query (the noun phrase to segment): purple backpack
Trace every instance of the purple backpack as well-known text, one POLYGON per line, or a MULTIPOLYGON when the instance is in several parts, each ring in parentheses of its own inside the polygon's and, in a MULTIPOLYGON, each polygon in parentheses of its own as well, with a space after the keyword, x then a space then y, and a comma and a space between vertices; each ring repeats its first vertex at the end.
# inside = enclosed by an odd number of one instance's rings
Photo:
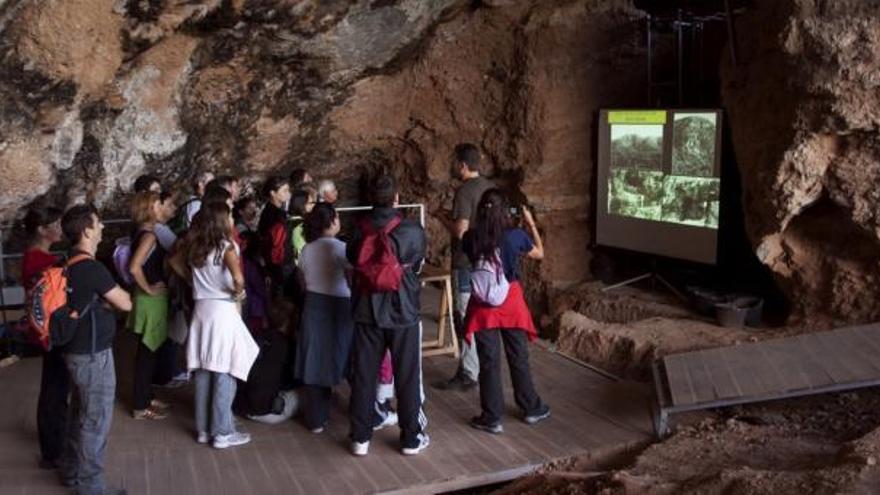
POLYGON ((127 236, 116 239, 113 254, 113 262, 115 270, 122 281, 127 285, 132 285, 133 279, 129 270, 130 261, 132 253, 131 248, 131 238, 127 236))
POLYGON ((480 258, 473 266, 470 273, 471 283, 471 295, 476 298, 482 303, 492 306, 501 306, 505 301, 509 292, 510 284, 505 276, 499 250, 496 250, 492 258, 488 259, 484 258, 480 258))

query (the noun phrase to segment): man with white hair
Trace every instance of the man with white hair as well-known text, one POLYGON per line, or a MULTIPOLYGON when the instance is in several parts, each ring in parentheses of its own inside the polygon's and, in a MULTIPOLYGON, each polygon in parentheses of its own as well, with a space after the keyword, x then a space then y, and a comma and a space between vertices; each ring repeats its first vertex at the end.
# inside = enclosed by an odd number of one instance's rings
POLYGON ((338 192, 334 182, 331 180, 321 180, 318 185, 317 192, 318 190, 318 195, 317 202, 324 202, 333 205, 338 201, 338 192))

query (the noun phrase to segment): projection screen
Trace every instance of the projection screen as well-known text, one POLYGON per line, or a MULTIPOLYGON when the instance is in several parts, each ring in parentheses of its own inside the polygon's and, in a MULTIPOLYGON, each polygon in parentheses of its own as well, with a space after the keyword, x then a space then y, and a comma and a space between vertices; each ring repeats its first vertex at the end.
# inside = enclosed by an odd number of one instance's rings
POLYGON ((600 112, 598 146, 597 244, 715 265, 720 201, 720 142, 721 110, 604 110, 600 112))

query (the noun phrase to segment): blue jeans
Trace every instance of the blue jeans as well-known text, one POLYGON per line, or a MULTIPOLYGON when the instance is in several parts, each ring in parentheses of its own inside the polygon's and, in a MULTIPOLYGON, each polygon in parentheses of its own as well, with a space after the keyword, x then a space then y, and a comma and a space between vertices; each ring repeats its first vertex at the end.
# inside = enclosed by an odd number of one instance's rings
POLYGON ((456 324, 459 334, 462 337, 460 341, 461 355, 458 373, 466 376, 472 380, 477 381, 479 376, 480 366, 479 360, 474 339, 469 345, 463 338, 465 329, 465 319, 467 306, 471 295, 470 273, 470 269, 453 268, 454 297, 456 310, 459 314, 456 324))
POLYGON ((77 486, 77 494, 96 494, 103 493, 105 486, 103 475, 105 454, 111 423, 115 397, 116 379, 112 349, 107 349, 93 354, 66 354, 64 358, 69 372, 73 393, 68 417, 67 432, 64 449, 60 465, 62 478, 67 482, 77 486))
POLYGON ((197 432, 208 432, 213 437, 232 434, 235 430, 233 420, 232 405, 236 390, 236 382, 234 377, 225 373, 217 373, 202 369, 194 370, 195 392, 195 423, 197 432))

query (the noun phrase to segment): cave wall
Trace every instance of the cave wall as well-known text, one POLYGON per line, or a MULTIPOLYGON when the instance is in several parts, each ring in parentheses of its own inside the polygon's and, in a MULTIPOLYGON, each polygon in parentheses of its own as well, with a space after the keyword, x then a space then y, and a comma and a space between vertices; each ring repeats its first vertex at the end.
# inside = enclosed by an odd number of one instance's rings
POLYGON ((737 20, 741 64, 735 68, 727 61, 722 70, 724 104, 729 114, 734 145, 743 183, 746 225, 757 255, 773 271, 792 304, 794 321, 844 323, 880 320, 880 248, 880 120, 880 2, 873 0, 781 0, 761 3, 737 20))
MULTIPOLYGON (((531 270, 533 296, 545 298, 547 288, 563 287, 588 278, 590 188, 592 179, 594 120, 599 107, 638 105, 644 93, 645 63, 640 12, 627 0, 500 0, 475 2, 460 0, 203 0, 183 3, 166 0, 8 0, 0 5, 0 140, 0 219, 12 219, 30 201, 46 199, 61 204, 82 200, 93 201, 113 215, 124 211, 124 195, 137 175, 152 171, 173 187, 202 169, 239 174, 251 182, 301 166, 316 176, 336 179, 344 196, 355 197, 362 174, 380 168, 392 170, 402 181, 404 200, 427 202, 429 210, 450 206, 455 183, 450 176, 450 153, 457 142, 468 141, 481 145, 495 178, 533 206, 546 239, 548 260, 531 270)), ((448 235, 430 218, 431 258, 437 262, 448 253, 448 235)))

